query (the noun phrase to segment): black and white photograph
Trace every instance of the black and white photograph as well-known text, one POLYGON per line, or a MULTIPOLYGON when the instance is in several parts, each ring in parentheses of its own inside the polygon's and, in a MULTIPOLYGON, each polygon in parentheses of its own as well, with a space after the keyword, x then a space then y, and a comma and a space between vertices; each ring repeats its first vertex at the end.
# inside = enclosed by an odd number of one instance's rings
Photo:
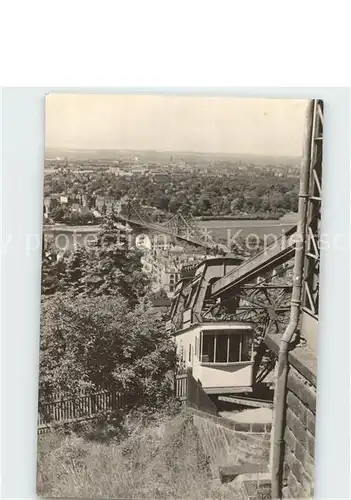
POLYGON ((321 215, 324 112, 322 100, 154 94, 114 94, 54 93, 46 96, 41 293, 40 351, 37 453, 37 492, 40 497, 95 499, 240 500, 314 498, 320 249, 338 243, 321 237, 321 215))

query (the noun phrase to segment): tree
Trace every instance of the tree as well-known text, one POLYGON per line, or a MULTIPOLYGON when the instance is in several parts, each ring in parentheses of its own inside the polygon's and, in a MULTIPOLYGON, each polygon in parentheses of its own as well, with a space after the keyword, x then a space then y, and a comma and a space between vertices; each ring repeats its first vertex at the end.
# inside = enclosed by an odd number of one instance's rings
POLYGON ((131 199, 138 199, 142 205, 153 206, 165 212, 176 213, 181 209, 184 213, 191 213, 195 215, 225 215, 247 212, 253 216, 266 211, 270 213, 270 217, 276 217, 296 206, 297 200, 298 178, 299 173, 297 168, 295 179, 284 176, 277 177, 275 170, 278 166, 272 165, 268 168, 256 167, 243 163, 244 171, 235 168, 235 163, 224 163, 218 165, 218 171, 221 175, 209 173, 205 175, 199 171, 180 173, 169 173, 166 189, 164 178, 134 177, 126 178, 99 171, 93 174, 77 174, 59 171, 54 174, 48 174, 45 179, 45 195, 84 192, 88 198, 88 206, 94 206, 94 202, 89 200, 93 193, 97 193, 121 199, 126 195, 131 199), (294 191, 293 197, 285 199, 285 194, 294 191), (269 203, 262 202, 264 196, 268 197, 269 203), (239 201, 231 206, 230 201, 235 199, 239 201), (220 168, 224 168, 221 173, 220 168))
POLYGON ((126 233, 120 230, 116 222, 111 217, 103 223, 94 245, 85 248, 77 247, 65 260, 68 272, 61 278, 60 289, 64 290, 72 295, 82 294, 86 296, 111 296, 120 295, 126 298, 129 304, 135 306, 145 294, 150 284, 149 279, 142 270, 141 253, 137 250, 128 248, 128 237, 126 233))
POLYGON ((86 270, 88 263, 89 254, 86 248, 78 246, 77 248, 66 257, 64 261, 65 265, 65 273, 61 276, 60 283, 60 290, 73 293, 75 295, 85 292, 85 285, 84 281, 86 270))
POLYGON ((172 196, 169 203, 169 211, 172 213, 177 213, 180 209, 182 205, 182 199, 178 196, 172 196))
POLYGON ((45 242, 43 237, 42 250, 42 258, 41 281, 41 293, 44 295, 50 295, 56 293, 60 288, 60 283, 62 279, 65 275, 66 269, 65 261, 61 258, 58 258, 59 255, 57 250, 53 244, 45 242))
POLYGON ((64 205, 56 205, 52 210, 50 214, 50 217, 56 222, 64 222, 68 214, 68 208, 64 205))
POLYGON ((235 213, 239 211, 242 205, 242 198, 237 197, 231 201, 230 206, 230 211, 231 213, 235 213))
POLYGON ((53 256, 45 256, 42 261, 41 288, 41 293, 44 295, 51 295, 55 293, 60 290, 60 284, 61 280, 65 274, 65 263, 62 259, 58 260, 53 256))
POLYGON ((210 211, 211 207, 211 200, 209 196, 209 195, 204 193, 204 194, 201 195, 198 201, 198 209, 201 214, 206 214, 210 211))
POLYGON ((94 221, 94 216, 91 212, 83 213, 76 212, 72 212, 68 214, 67 213, 66 220, 70 225, 82 225, 90 223, 94 221))
POLYGON ((160 288, 160 289, 150 295, 151 299, 157 300, 162 299, 168 299, 168 297, 167 293, 164 288, 160 288))
POLYGON ((40 397, 42 402, 52 392, 64 392, 74 395, 85 389, 95 389, 113 384, 122 394, 131 395, 140 404, 151 404, 163 401, 171 395, 171 385, 172 375, 175 365, 175 346, 172 338, 166 330, 160 315, 154 313, 144 304, 132 310, 125 299, 121 296, 107 297, 67 297, 61 294, 57 294, 42 303, 42 318, 40 372, 40 397))
POLYGON ((169 198, 165 193, 161 191, 157 191, 153 196, 151 200, 151 205, 161 210, 168 211, 169 202, 169 198))

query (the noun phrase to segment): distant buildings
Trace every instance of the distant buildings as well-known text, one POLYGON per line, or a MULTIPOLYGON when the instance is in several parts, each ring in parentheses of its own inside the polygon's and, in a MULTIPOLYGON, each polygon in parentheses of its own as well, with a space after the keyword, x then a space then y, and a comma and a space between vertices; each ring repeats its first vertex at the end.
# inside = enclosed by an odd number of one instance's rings
POLYGON ((137 175, 142 176, 148 174, 148 169, 146 167, 140 166, 136 166, 131 169, 131 173, 134 175, 137 175))
POLYGON ((168 297, 172 298, 174 293, 176 284, 179 280, 181 276, 182 268, 187 265, 202 261, 206 256, 202 254, 187 254, 182 247, 171 247, 166 250, 159 250, 155 249, 145 253, 142 259, 143 269, 151 278, 154 284, 155 290, 162 288, 166 292, 168 297))
POLYGON ((95 199, 95 207, 98 211, 100 213, 106 215, 110 215, 113 213, 120 213, 121 209, 121 201, 117 200, 113 197, 103 196, 97 195, 95 199))
POLYGON ((136 248, 138 248, 142 250, 150 252, 152 249, 152 242, 149 236, 145 234, 139 234, 141 235, 137 235, 135 239, 135 244, 136 248))

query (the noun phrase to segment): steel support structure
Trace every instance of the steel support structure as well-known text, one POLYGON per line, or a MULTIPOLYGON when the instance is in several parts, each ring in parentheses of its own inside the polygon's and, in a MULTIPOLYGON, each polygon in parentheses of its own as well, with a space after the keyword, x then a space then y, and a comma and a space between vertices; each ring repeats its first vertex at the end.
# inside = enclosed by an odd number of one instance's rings
POLYGON ((306 245, 302 297, 302 310, 306 312, 318 321, 319 305, 319 275, 320 253, 320 233, 321 211, 322 187, 322 172, 323 150, 323 102, 317 99, 314 103, 313 125, 312 132, 312 143, 308 200, 306 237, 306 245))
POLYGON ((205 321, 217 320, 238 321, 253 324, 255 330, 254 345, 255 356, 254 375, 254 384, 260 384, 274 368, 275 358, 266 346, 264 339, 268 333, 282 333, 287 325, 289 318, 292 285, 291 260, 276 268, 272 268, 256 279, 254 283, 245 283, 233 289, 229 289, 216 301, 211 300, 206 301, 201 315, 205 321))

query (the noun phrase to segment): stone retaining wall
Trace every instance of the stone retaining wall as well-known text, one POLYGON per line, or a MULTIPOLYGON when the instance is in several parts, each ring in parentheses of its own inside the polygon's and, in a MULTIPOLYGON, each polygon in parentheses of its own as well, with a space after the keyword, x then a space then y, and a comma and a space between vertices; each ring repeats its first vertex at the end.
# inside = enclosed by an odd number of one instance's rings
POLYGON ((218 467, 249 464, 258 464, 262 466, 262 471, 266 471, 269 463, 270 438, 271 424, 250 424, 235 422, 227 418, 210 415, 193 409, 189 409, 192 415, 194 425, 197 431, 205 453, 210 459, 212 471, 215 477, 218 477, 218 467))
POLYGON ((294 369, 290 368, 288 379, 287 408, 285 432, 284 440, 285 442, 284 451, 284 475, 283 494, 284 498, 309 498, 314 496, 315 438, 316 393, 314 386, 305 379, 294 369))

